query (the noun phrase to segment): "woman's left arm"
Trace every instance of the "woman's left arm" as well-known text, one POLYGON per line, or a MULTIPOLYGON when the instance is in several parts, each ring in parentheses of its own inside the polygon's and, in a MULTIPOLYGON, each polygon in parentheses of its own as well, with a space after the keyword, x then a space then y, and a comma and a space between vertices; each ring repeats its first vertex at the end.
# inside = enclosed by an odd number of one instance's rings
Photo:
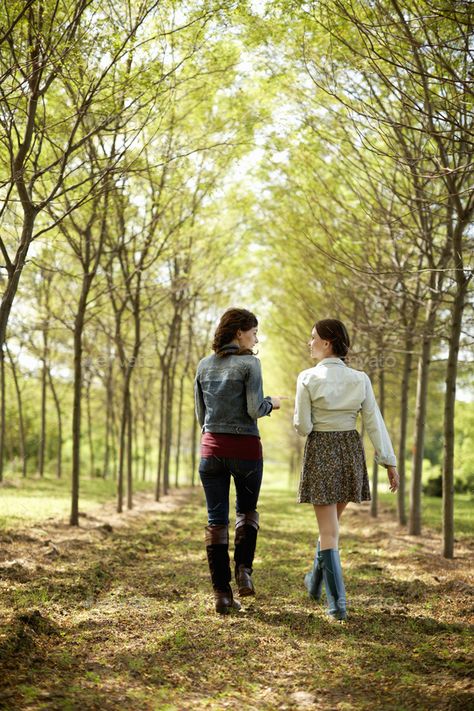
POLYGON ((295 402, 295 406, 293 423, 296 430, 301 436, 308 436, 313 429, 313 424, 311 416, 311 398, 307 387, 303 380, 304 376, 304 371, 298 376, 295 402))

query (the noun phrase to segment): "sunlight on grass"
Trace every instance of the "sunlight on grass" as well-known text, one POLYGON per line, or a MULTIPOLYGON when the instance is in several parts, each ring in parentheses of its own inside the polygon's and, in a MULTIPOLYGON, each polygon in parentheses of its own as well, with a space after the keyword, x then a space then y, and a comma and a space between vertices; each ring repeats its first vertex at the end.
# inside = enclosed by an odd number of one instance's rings
MULTIPOLYGON (((454 527, 455 535, 463 538, 472 537, 474 534, 474 503, 472 497, 468 494, 455 494, 454 513, 454 527)), ((432 529, 438 532, 442 531, 442 499, 438 497, 432 497, 422 496, 422 525, 432 529)), ((397 502, 395 497, 389 493, 379 493, 380 505, 388 508, 393 511, 394 516, 397 515, 397 502)), ((407 499, 407 515, 409 515, 409 505, 407 499)))
MULTIPOLYGON (((69 517, 70 508, 70 483, 68 478, 58 479, 51 475, 41 478, 6 478, 0 489, 0 528, 16 528, 45 520, 52 517, 59 518, 69 517)), ((278 461, 265 462, 262 493, 267 492, 274 498, 284 499, 286 507, 294 503, 293 512, 299 517, 308 515, 306 511, 311 511, 308 518, 309 525, 313 525, 313 515, 310 506, 303 506, 296 503, 298 480, 298 474, 289 475, 278 461)), ((80 510, 89 513, 105 502, 113 502, 116 495, 116 481, 109 479, 82 477, 80 485, 80 510)), ((470 494, 455 494, 455 535, 464 538, 474 535, 474 508, 470 494)), ((442 526, 442 498, 422 496, 422 524, 440 533, 442 526)), ((397 505, 396 496, 388 492, 386 483, 382 480, 379 485, 379 499, 380 507, 390 509, 396 517, 397 505)), ((155 485, 151 482, 136 481, 133 490, 153 492, 155 485)), ((231 493, 231 511, 235 506, 235 495, 231 493)), ((407 513, 409 505, 407 497, 407 513)))
MULTIPOLYGON (((44 559, 36 576, 31 571, 27 584, 12 579, 9 586, 0 587, 0 616, 12 622, 5 639, 15 639, 9 670, 12 698, 18 708, 40 699, 57 700, 57 708, 189 709, 219 711, 227 707, 262 711, 305 708, 370 710, 375 709, 434 709, 433 700, 442 688, 446 708, 461 708, 467 697, 460 682, 466 671, 471 638, 463 614, 468 594, 453 575, 455 563, 436 567, 432 557, 424 559, 421 547, 415 557, 405 539, 394 550, 381 522, 371 520, 367 508, 352 506, 343 525, 343 555, 350 617, 348 626, 335 625, 326 617, 325 606, 309 600, 302 583, 303 574, 312 559, 316 528, 312 506, 297 505, 295 489, 275 466, 267 467, 259 508, 261 521, 254 576, 258 596, 243 604, 243 612, 223 618, 215 614, 203 536, 206 514, 201 488, 197 488, 180 508, 134 520, 129 527, 78 545, 61 543, 58 561, 44 559), (36 609, 54 624, 51 633, 13 635, 20 614, 36 609), (41 649, 41 668, 35 669, 28 660, 41 649)), ((42 555, 39 540, 36 555, 42 555)), ((233 517, 231 512, 231 551, 233 517)))
MULTIPOLYGON (((58 518, 68 517, 70 512, 71 487, 69 478, 58 479, 50 474, 42 478, 38 477, 22 479, 10 477, 6 478, 0 487, 0 529, 15 528, 41 522, 51 517, 58 518)), ((89 513, 96 509, 102 504, 115 499, 117 483, 111 479, 91 478, 83 477, 80 483, 80 511, 89 513)), ((139 481, 134 483, 134 491, 153 491, 153 483, 139 481)))

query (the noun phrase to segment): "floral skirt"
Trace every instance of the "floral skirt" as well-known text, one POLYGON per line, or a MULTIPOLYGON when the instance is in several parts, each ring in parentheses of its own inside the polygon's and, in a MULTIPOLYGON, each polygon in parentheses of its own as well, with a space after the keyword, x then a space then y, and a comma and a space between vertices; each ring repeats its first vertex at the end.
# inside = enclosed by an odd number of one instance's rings
POLYGON ((309 434, 306 441, 301 475, 298 493, 298 502, 325 505, 343 502, 352 502, 371 501, 370 489, 364 450, 360 435, 356 429, 347 431, 314 431, 309 434))

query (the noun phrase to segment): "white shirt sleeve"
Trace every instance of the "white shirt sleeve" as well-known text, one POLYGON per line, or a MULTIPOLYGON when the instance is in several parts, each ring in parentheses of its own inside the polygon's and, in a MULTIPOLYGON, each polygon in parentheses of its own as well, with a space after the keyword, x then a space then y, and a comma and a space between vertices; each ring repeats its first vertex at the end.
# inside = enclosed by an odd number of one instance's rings
POLYGON ((375 449, 375 461, 385 466, 396 466, 397 461, 389 435, 380 410, 376 401, 370 378, 364 372, 365 380, 365 398, 362 404, 362 417, 364 426, 375 449))
POLYGON ((296 430, 301 436, 307 436, 313 429, 313 423, 311 417, 311 399, 310 394, 303 380, 303 372, 298 376, 295 403, 295 407, 293 423, 296 430))

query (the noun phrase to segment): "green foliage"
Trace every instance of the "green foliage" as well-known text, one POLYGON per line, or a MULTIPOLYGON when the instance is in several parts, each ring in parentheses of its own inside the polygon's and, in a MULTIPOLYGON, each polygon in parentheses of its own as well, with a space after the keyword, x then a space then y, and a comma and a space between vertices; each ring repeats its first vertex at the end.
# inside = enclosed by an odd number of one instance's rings
MULTIPOLYGON (((297 372, 312 365, 305 345, 315 319, 330 315, 347 321, 353 344, 351 365, 369 372, 377 390, 382 372, 385 379, 385 418, 397 451, 403 366, 406 351, 413 353, 408 398, 408 460, 413 441, 416 369, 434 265, 443 252, 450 200, 469 194, 462 176, 470 157, 458 131, 470 125, 472 101, 465 83, 468 72, 463 40, 467 19, 464 9, 411 3, 400 13, 392 0, 372 2, 242 2, 224 1, 76 4, 46 0, 29 6, 13 1, 0 8, 1 27, 12 36, 2 44, 4 137, 0 141, 0 192, 5 201, 2 225, 6 251, 18 248, 24 223, 12 166, 29 125, 34 135, 22 169, 36 214, 35 233, 20 281, 7 336, 17 368, 22 395, 28 480, 5 492, 5 516, 28 504, 40 451, 42 360, 49 365, 58 403, 48 382, 45 427, 46 473, 54 475, 59 451, 58 405, 63 418, 63 478, 68 483, 71 466, 75 334, 79 333, 80 309, 86 284, 82 346, 81 494, 85 506, 114 493, 115 482, 88 479, 116 473, 127 366, 135 357, 129 383, 132 404, 134 477, 155 480, 160 453, 171 458, 167 473, 183 482, 191 478, 194 425, 192 382, 197 361, 208 352, 219 313, 232 304, 254 309, 260 319, 261 355, 266 393, 289 395, 281 410, 261 424, 266 458, 292 476, 299 468, 303 444, 292 429, 292 408, 297 372), (35 51, 42 56, 39 103, 30 102, 35 51), (452 142, 442 147, 452 116, 455 126, 452 142), (171 413, 170 431, 163 433, 165 414, 171 413), (420 79, 420 67, 430 68, 425 85, 420 79), (39 107, 29 124, 28 110, 39 107)), ((423 482, 438 478, 443 460, 443 423, 446 341, 455 284, 451 261, 435 272, 446 277, 432 343, 423 482)), ((474 478, 473 403, 457 403, 455 425, 455 476, 457 491, 472 489, 474 478)), ((7 482, 21 471, 20 425, 13 375, 7 362, 5 454, 7 482)), ((68 499, 59 482, 29 518, 65 512, 68 499)), ((466 392, 472 390, 472 365, 458 373, 466 392)), ((463 353, 468 361, 472 348, 466 341, 463 353)))
POLYGON ((456 407, 456 432, 455 439, 456 443, 455 454, 455 467, 456 475, 469 489, 473 494, 474 490, 474 402, 457 402, 456 407))

